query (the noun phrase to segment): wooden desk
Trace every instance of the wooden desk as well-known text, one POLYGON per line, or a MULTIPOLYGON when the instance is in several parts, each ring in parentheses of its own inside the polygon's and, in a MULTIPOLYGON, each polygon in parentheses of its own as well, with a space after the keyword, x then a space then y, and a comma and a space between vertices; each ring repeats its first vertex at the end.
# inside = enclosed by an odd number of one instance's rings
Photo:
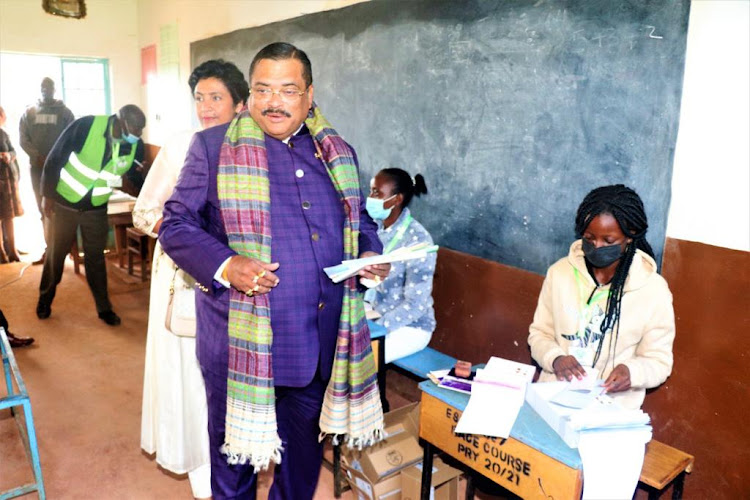
MULTIPOLYGON (((434 448, 444 452, 495 483, 524 498, 580 499, 583 485, 582 462, 577 450, 569 448, 555 431, 525 402, 508 439, 471 435, 456 435, 453 431, 469 399, 468 395, 439 388, 430 380, 418 384, 422 392, 420 418, 420 438, 425 441, 423 471, 431 471, 434 448)), ((431 475, 423 473, 421 495, 422 500, 429 500, 431 475)))
POLYGON ((124 268, 124 260, 126 253, 126 229, 132 225, 132 213, 136 199, 129 196, 126 199, 124 193, 119 193, 117 199, 113 194, 113 198, 108 202, 107 211, 109 223, 114 228, 115 243, 115 247, 120 268, 124 268))
MULTIPOLYGON (((119 267, 124 268, 126 230, 128 226, 132 226, 132 211, 134 207, 136 199, 128 195, 121 193, 111 198, 107 205, 108 223, 113 227, 115 240, 115 250, 119 260, 119 267)), ((76 234, 71 249, 71 256, 73 260, 75 274, 80 274, 80 250, 78 246, 78 237, 76 234)))

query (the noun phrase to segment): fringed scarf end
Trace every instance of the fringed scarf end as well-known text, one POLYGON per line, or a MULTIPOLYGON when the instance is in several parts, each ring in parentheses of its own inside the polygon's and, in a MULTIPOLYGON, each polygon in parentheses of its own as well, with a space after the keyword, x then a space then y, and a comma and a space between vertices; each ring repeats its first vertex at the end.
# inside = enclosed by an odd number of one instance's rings
POLYGON ((331 439, 331 445, 335 446, 339 445, 344 439, 346 435, 340 434, 330 434, 322 430, 319 434, 319 442, 322 442, 324 440, 330 435, 331 439))
POLYGON ((377 443, 384 439, 384 432, 382 428, 378 428, 362 436, 354 437, 347 434, 330 434, 324 431, 320 432, 319 437, 319 442, 323 441, 326 437, 330 436, 332 445, 336 446, 345 442, 348 448, 361 450, 377 443))
POLYGON ((272 462, 276 464, 280 464, 282 460, 281 455, 283 450, 280 439, 273 448, 269 452, 265 453, 240 452, 236 453, 231 450, 228 442, 220 447, 220 452, 227 456, 227 463, 231 465, 243 464, 249 464, 253 466, 255 473, 267 470, 272 462))
POLYGON ((355 437, 350 435, 346 435, 346 443, 349 448, 361 450, 367 447, 369 447, 383 440, 384 438, 384 432, 382 428, 375 429, 367 434, 355 437))

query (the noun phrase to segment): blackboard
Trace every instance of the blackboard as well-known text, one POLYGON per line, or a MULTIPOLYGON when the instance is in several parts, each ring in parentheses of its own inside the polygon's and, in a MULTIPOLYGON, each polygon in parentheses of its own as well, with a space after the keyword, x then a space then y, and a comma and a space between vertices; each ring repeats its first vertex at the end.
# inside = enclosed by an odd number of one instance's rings
MULTIPOLYGON (((357 149, 365 191, 372 176, 382 167, 397 166, 425 176, 430 194, 413 202, 411 209, 440 245, 539 273, 565 254, 574 238, 574 213, 587 191, 604 184, 624 183, 636 189, 644 200, 650 224, 648 238, 661 261, 671 190, 672 166, 678 125, 690 0, 498 0, 395 0, 375 0, 336 10, 322 12, 200 40, 191 44, 191 65, 222 56, 246 71, 255 53, 269 42, 289 41, 306 51, 312 62, 316 101, 339 133, 357 149)), ((238 15, 252 15, 253 3, 238 15)))

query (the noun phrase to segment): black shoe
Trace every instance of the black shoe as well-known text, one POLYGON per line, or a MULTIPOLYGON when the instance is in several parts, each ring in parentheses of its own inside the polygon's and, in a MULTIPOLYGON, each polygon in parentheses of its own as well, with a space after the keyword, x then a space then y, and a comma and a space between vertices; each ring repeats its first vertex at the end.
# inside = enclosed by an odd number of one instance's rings
POLYGON ((98 313, 98 317, 106 323, 111 326, 117 326, 121 324, 121 320, 119 316, 118 316, 111 310, 98 313))
POLYGON ((18 337, 14 335, 10 332, 7 332, 7 336, 9 341, 10 346, 13 348, 25 347, 34 343, 34 338, 28 337, 18 337))
POLYGON ((51 314, 51 306, 39 300, 36 310, 37 317, 40 319, 48 319, 51 314))

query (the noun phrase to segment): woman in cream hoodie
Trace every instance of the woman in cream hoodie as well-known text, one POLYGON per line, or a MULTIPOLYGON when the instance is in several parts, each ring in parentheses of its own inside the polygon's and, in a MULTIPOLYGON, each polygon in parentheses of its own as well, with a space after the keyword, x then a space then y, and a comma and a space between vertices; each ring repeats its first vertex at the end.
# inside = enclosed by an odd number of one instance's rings
POLYGON ((558 261, 549 268, 539 298, 528 340, 533 358, 543 368, 539 382, 580 378, 593 369, 609 394, 627 408, 639 408, 645 396, 645 389, 655 387, 664 382, 671 372, 673 363, 672 348, 675 332, 672 297, 666 282, 658 273, 652 250, 645 237, 648 226, 643 203, 635 191, 622 185, 599 187, 590 192, 579 207, 576 219, 576 234, 580 238, 571 245, 568 256, 558 261))

